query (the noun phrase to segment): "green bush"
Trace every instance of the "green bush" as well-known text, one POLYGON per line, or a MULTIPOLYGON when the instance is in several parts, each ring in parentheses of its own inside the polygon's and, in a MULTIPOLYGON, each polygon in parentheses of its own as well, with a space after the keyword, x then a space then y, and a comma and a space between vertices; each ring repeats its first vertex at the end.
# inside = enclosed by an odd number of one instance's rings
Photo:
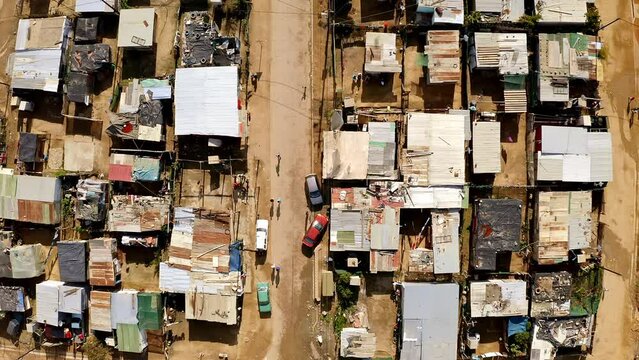
POLYGON ((539 14, 531 15, 524 14, 526 15, 522 15, 518 21, 519 23, 523 25, 527 28, 534 28, 537 24, 542 18, 543 17, 539 14))
POLYGON ((336 290, 339 302, 341 307, 345 309, 349 308, 353 306, 357 303, 358 297, 358 289, 350 285, 350 278, 352 274, 350 272, 343 270, 336 270, 337 277, 336 286, 336 290))
POLYGON ((597 34, 601 25, 601 21, 598 9, 594 6, 587 8, 586 17, 586 32, 593 34, 597 34))
POLYGON ((93 335, 90 335, 87 339, 82 348, 84 352, 87 356, 89 360, 110 360, 112 357, 109 348, 93 335))
POLYGON ((464 22, 466 26, 469 26, 478 24, 482 22, 482 17, 481 13, 477 11, 474 11, 469 14, 465 16, 464 22))

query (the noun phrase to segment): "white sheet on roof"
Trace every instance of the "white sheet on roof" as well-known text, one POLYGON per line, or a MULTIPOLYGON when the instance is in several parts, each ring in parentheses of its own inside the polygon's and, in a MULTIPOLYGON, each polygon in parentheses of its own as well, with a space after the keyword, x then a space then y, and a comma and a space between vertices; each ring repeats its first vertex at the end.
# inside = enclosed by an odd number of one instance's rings
POLYGON ((588 154, 588 134, 585 128, 578 127, 556 126, 541 126, 542 137, 541 144, 542 148, 541 151, 545 154, 588 154))
POLYGON ((59 83, 62 51, 59 49, 44 49, 40 50, 30 50, 20 51, 12 54, 10 62, 12 65, 10 68, 10 74, 12 79, 11 84, 11 89, 26 89, 41 90, 49 92, 57 92, 59 83))
POLYGON ((217 66, 219 67, 181 68, 176 70, 175 85, 175 135, 210 135, 239 137, 238 84, 238 70, 236 66, 217 66))
POLYGON ((408 196, 404 198, 405 208, 421 208, 448 209, 461 208, 464 196, 463 187, 450 186, 452 187, 408 187, 408 196))
POLYGON ((590 181, 595 182, 604 181, 602 182, 612 181, 613 177, 612 166, 613 168, 612 157, 612 145, 611 134, 606 132, 590 132, 588 135, 588 146, 590 153, 591 164, 590 167, 590 181))
POLYGON ((58 281, 48 280, 36 285, 36 300, 37 304, 36 309, 36 321, 39 323, 46 323, 54 326, 58 326, 59 316, 58 312, 59 304, 59 288, 65 283, 58 281))
POLYGON ((59 179, 51 177, 44 177, 21 175, 17 175, 17 183, 16 198, 20 200, 39 201, 51 203, 61 200, 61 185, 59 179))
POLYGON ((137 314, 138 310, 137 295, 138 291, 132 290, 123 290, 111 294, 111 325, 113 329, 117 329, 117 324, 138 324, 137 314))

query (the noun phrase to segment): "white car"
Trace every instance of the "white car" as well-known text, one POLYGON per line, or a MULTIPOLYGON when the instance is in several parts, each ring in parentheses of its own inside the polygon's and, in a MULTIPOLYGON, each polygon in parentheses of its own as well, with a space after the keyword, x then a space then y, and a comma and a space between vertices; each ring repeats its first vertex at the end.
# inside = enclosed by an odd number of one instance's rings
POLYGON ((266 251, 268 242, 268 233, 269 221, 264 219, 258 219, 256 222, 256 251, 266 251))

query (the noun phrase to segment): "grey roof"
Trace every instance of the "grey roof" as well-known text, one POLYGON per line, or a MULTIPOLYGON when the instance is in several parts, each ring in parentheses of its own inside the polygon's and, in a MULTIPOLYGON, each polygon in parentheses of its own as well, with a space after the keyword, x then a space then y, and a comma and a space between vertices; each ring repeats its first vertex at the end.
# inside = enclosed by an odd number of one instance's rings
POLYGON ((403 282, 402 309, 403 324, 402 345, 400 360, 452 360, 457 359, 458 319, 459 313, 459 285, 455 283, 409 283, 403 282))
POLYGON ((522 201, 514 199, 479 199, 476 204, 476 219, 473 240, 473 264, 476 269, 487 270, 495 270, 496 266, 496 254, 499 252, 518 250, 521 233, 521 215, 522 201))

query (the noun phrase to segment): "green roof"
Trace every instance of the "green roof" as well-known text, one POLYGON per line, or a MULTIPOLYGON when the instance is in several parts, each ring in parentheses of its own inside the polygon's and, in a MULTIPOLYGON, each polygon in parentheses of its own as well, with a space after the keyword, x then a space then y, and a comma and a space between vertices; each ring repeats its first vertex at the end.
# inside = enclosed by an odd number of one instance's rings
POLYGON ((140 328, 148 330, 158 330, 162 327, 163 317, 163 311, 160 293, 138 293, 138 317, 140 328))
POLYGON ((122 324, 118 323, 116 328, 117 344, 117 349, 122 352, 142 353, 147 346, 146 340, 143 336, 137 324, 122 324))

